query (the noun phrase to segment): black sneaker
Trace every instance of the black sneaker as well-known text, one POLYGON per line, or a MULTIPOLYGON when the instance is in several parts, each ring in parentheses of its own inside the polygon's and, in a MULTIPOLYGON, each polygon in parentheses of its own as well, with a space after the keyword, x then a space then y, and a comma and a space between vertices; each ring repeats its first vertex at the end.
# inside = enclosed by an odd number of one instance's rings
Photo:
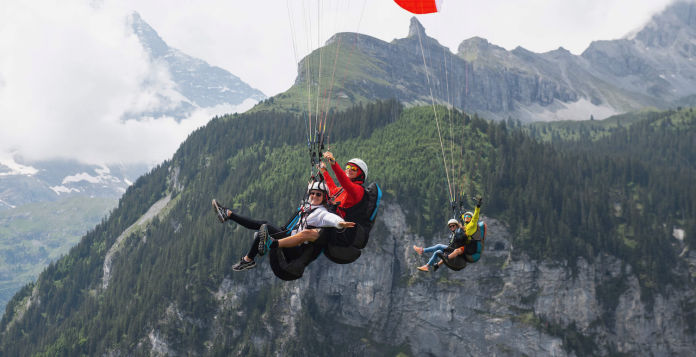
POLYGON ((439 268, 440 264, 435 264, 433 267, 433 272, 437 271, 439 268))
POLYGON ((250 261, 246 261, 243 257, 237 264, 232 267, 233 272, 234 271, 240 271, 249 269, 254 268, 256 264, 254 260, 250 261))
POLYGON ((262 256, 266 254, 269 249, 269 246, 271 242, 271 239, 268 233, 267 225, 266 224, 262 224, 259 229, 258 234, 259 241, 258 246, 258 253, 262 256))
POLYGON ((221 205, 214 199, 212 201, 212 205, 215 212, 219 221, 222 223, 230 219, 227 213, 228 210, 229 209, 221 205))

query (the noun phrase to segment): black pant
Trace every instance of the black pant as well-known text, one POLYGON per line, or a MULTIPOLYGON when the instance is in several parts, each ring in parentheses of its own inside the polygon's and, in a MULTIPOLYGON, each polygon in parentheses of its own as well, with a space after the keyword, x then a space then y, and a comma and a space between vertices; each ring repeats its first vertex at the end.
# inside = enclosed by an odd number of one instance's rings
MULTIPOLYGON (((287 235, 287 233, 279 228, 268 223, 268 221, 262 220, 257 220, 242 216, 232 212, 232 214, 228 217, 235 222, 248 229, 258 231, 262 224, 266 224, 268 231, 269 235, 274 238, 279 239, 287 235)), ((259 239, 255 234, 253 242, 246 256, 253 260, 258 253, 258 249, 259 239)))

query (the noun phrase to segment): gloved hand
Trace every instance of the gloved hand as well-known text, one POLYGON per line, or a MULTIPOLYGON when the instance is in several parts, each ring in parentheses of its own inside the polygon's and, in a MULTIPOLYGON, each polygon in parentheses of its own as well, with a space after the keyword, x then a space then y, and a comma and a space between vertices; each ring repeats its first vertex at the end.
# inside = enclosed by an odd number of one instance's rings
POLYGON ((479 197, 473 199, 477 202, 476 207, 480 208, 482 203, 483 198, 479 196, 479 197))

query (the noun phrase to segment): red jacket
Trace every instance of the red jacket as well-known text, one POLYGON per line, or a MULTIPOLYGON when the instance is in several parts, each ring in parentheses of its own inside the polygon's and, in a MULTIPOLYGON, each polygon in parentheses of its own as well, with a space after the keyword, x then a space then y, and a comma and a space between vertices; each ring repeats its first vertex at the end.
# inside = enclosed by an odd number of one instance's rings
POLYGON ((345 218, 345 209, 352 207, 361 201, 365 192, 361 181, 351 181, 337 162, 334 162, 331 166, 341 186, 338 188, 328 172, 324 170, 323 175, 331 196, 338 194, 334 199, 334 201, 338 206, 337 212, 340 216, 345 218))

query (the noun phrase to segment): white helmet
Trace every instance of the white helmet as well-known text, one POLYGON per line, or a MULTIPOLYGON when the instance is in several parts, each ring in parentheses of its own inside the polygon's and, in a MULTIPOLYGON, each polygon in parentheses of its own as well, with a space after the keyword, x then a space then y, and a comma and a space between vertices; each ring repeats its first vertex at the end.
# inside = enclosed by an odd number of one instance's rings
POLYGON ((470 222, 473 217, 474 214, 473 213, 468 211, 463 214, 462 215, 462 221, 466 224, 470 222), (468 221, 467 219, 468 217, 468 221))
POLYGON ((358 158, 353 158, 347 162, 355 165, 359 167, 363 173, 365 177, 365 181, 367 179, 368 169, 367 164, 362 160, 358 158))
POLYGON ((312 190, 319 190, 325 192, 323 193, 327 193, 328 192, 326 184, 324 182, 320 182, 314 181, 316 182, 313 182, 309 185, 308 186, 307 192, 308 192, 312 190))
POLYGON ((455 224, 459 226, 459 221, 458 221, 455 219, 450 219, 447 223, 448 226, 452 224, 455 224))

